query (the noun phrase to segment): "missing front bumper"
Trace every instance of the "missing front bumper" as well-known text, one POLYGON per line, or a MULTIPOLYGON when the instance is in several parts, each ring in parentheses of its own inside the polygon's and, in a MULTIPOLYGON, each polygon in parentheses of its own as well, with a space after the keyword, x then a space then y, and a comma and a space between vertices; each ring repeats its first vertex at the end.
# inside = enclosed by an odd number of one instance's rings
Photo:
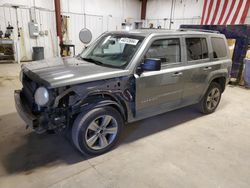
POLYGON ((15 90, 14 92, 15 106, 17 111, 19 115, 27 125, 33 128, 37 123, 37 117, 34 115, 32 113, 25 103, 22 102, 21 97, 21 91, 19 90, 15 90))

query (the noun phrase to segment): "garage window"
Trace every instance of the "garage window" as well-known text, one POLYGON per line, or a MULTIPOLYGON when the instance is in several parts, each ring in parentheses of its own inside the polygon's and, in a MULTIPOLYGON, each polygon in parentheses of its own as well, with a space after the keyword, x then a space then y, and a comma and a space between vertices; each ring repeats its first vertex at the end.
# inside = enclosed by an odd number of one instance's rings
POLYGON ((154 41, 148 50, 145 56, 145 58, 154 58, 161 59, 162 63, 163 64, 167 64, 179 62, 181 61, 181 55, 180 44, 180 40, 178 39, 160 39, 162 40, 158 40, 154 41))
POLYGON ((213 51, 213 57, 216 58, 220 58, 225 57, 227 56, 227 52, 225 42, 223 38, 213 37, 212 36, 211 40, 213 51))
POLYGON ((187 56, 188 61, 204 59, 208 58, 208 50, 206 38, 186 38, 187 56))

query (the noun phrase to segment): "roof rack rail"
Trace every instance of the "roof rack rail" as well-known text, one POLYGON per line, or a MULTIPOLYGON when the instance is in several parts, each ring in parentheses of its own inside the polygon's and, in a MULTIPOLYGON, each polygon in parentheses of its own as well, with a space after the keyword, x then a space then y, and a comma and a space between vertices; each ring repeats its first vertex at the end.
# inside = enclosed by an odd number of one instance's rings
POLYGON ((181 28, 177 30, 182 31, 195 31, 199 32, 199 31, 203 32, 216 33, 221 33, 219 31, 211 30, 200 29, 190 28, 181 28))

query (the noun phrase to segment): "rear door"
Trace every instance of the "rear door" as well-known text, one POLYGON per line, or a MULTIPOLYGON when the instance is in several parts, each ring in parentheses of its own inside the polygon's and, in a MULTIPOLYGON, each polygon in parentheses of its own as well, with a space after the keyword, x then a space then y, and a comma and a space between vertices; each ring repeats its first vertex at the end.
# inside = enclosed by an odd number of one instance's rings
POLYGON ((186 55, 187 66, 185 72, 187 76, 186 77, 186 82, 184 87, 183 96, 183 104, 186 105, 192 104, 197 102, 200 100, 201 96, 204 92, 204 88, 206 88, 207 84, 206 80, 209 74, 213 69, 212 65, 211 64, 209 51, 210 45, 208 42, 208 37, 204 36, 192 36, 188 37, 189 36, 185 37, 186 55))

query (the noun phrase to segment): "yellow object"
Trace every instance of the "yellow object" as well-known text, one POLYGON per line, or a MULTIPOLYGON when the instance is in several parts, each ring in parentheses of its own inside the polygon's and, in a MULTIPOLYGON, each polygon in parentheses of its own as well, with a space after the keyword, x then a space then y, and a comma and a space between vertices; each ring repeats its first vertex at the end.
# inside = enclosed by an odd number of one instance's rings
POLYGON ((250 49, 248 49, 246 54, 246 58, 250 59, 250 49))
POLYGON ((230 57, 232 60, 235 45, 236 41, 235 39, 227 39, 227 41, 229 48, 230 57))

